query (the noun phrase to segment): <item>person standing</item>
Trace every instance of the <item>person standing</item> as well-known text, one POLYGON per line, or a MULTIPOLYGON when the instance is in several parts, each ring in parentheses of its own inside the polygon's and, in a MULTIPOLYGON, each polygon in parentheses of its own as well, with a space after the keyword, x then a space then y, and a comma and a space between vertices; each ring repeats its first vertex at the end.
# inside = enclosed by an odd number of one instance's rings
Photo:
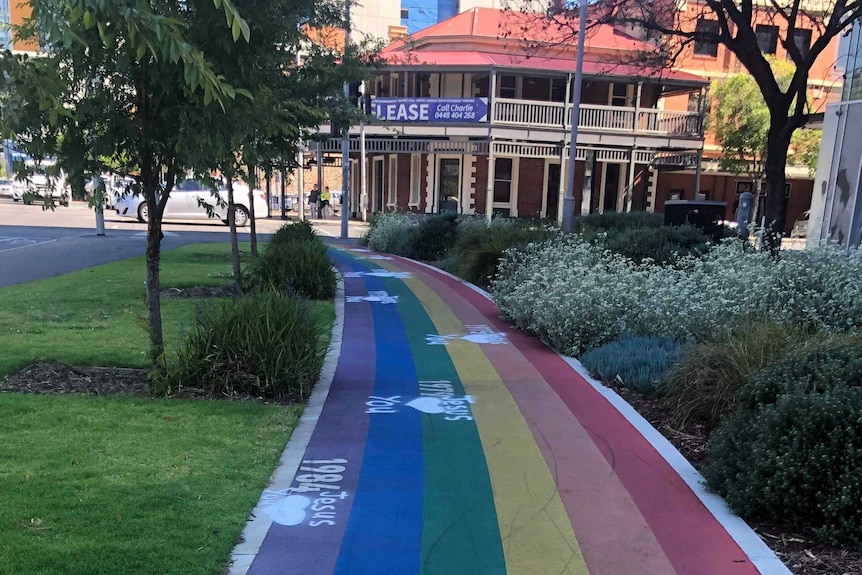
POLYGON ((320 196, 320 203, 321 219, 328 219, 330 203, 331 196, 329 187, 325 186, 323 191, 320 196))
POLYGON ((310 209, 311 219, 317 219, 318 217, 319 206, 320 198, 320 193, 317 182, 315 183, 310 193, 309 198, 309 205, 310 209))

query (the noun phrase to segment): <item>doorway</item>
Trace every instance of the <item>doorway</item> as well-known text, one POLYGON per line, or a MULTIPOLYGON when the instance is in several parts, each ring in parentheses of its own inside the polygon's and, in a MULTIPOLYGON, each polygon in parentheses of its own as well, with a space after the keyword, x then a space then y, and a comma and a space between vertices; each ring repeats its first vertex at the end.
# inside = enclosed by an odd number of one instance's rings
POLYGON ((559 208, 559 194, 561 179, 561 164, 557 163, 548 163, 547 167, 546 192, 545 208, 544 217, 555 222, 558 218, 559 208))
POLYGON ((461 158, 440 158, 439 163, 438 196, 439 200, 439 212, 458 212, 460 186, 461 158))
POLYGON ((610 163, 605 163, 603 171, 602 196, 602 212, 619 211, 619 203, 620 189, 622 181, 622 164, 610 163))

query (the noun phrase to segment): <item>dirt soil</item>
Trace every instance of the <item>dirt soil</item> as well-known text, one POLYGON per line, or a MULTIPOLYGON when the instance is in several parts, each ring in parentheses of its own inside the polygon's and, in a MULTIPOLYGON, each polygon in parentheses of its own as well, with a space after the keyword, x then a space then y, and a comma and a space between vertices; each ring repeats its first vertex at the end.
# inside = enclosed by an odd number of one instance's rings
MULTIPOLYGON (((152 397, 147 376, 147 370, 141 369, 102 367, 79 367, 63 364, 34 364, 0 381, 0 392, 14 392, 34 394, 76 394, 105 396, 110 395, 129 395, 147 397, 152 397)), ((267 403, 282 403, 246 395, 214 394, 204 389, 185 387, 171 392, 170 398, 185 399, 263 401, 267 403)))
POLYGON ((160 295, 165 298, 218 298, 233 297, 237 295, 236 288, 232 285, 218 287, 206 286, 195 286, 187 288, 163 288, 160 295))
MULTIPOLYGON (((862 553, 851 551, 823 543, 810 536, 801 534, 785 527, 766 523, 751 524, 751 526, 795 575, 862 575, 862 553)), ((702 425, 693 425, 683 429, 675 429, 668 423, 671 419, 670 413, 660 399, 647 397, 628 389, 615 387, 616 391, 676 447, 697 469, 701 470, 709 460, 709 453, 707 444, 708 432, 702 425)))

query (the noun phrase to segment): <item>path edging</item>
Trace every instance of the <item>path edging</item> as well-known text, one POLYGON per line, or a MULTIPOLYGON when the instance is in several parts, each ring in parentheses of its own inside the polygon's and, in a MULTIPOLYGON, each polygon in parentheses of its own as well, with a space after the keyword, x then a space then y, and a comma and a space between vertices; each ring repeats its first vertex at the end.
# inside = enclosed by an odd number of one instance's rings
MULTIPOLYGON (((594 379, 577 359, 558 352, 546 342, 541 342, 562 359, 612 405, 644 438, 680 477, 689 487, 705 507, 728 533, 762 575, 792 575, 789 569, 747 523, 731 511, 723 498, 706 490, 703 477, 681 453, 654 427, 614 390, 594 379)), ((488 292, 477 286, 444 270, 425 263, 400 256, 395 256, 438 273, 462 284, 492 302, 493 298, 488 292)))
MULTIPOLYGON (((344 325, 344 312, 345 296, 344 281, 340 274, 335 299, 335 319, 327 352, 318 382, 315 386, 298 424, 292 434, 266 487, 267 490, 283 490, 290 487, 296 474, 321 414, 335 374, 341 350, 344 325)), ((263 496, 250 514, 250 518, 241 534, 241 541, 232 549, 230 566, 226 575, 246 575, 251 565, 260 549, 273 521, 263 510, 263 496)))

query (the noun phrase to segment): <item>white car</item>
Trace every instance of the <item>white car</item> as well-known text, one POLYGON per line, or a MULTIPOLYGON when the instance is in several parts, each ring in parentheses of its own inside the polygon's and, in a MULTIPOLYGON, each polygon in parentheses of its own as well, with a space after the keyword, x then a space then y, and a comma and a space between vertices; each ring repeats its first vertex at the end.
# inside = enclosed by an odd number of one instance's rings
POLYGON ((13 180, 5 178, 0 178, 0 197, 6 197, 11 198, 13 195, 13 180))
MULTIPOLYGON (((164 220, 177 219, 184 220, 199 219, 206 220, 211 218, 207 206, 211 208, 213 217, 227 224, 227 190, 223 184, 219 189, 219 195, 224 205, 220 206, 210 187, 205 183, 192 179, 186 179, 178 184, 171 192, 165 207, 164 220)), ((149 218, 149 208, 141 195, 128 195, 115 200, 114 207, 118 216, 126 218, 135 218, 142 222, 147 222, 149 218)), ((248 186, 240 183, 234 183, 235 217, 236 226, 240 227, 249 225, 250 211, 248 207, 248 186)), ((256 218, 266 217, 267 213, 266 193, 256 189, 254 193, 254 212, 256 218)))

